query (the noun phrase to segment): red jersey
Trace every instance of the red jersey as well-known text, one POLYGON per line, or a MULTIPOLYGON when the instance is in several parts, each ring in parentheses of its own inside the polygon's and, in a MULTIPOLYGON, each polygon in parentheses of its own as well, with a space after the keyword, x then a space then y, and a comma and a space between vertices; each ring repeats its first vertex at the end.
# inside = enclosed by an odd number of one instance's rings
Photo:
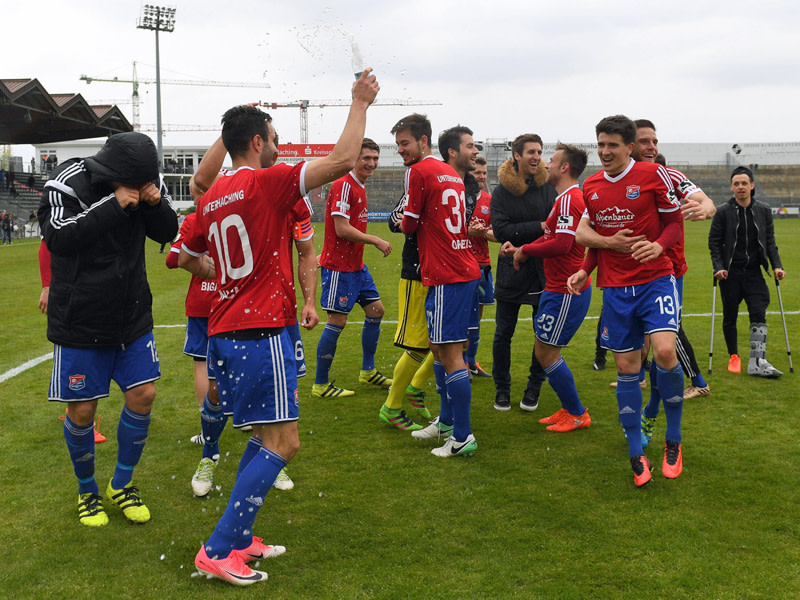
MULTIPOLYGON (((671 167, 666 167, 667 172, 672 182, 677 197, 682 201, 689 198, 693 194, 701 190, 680 171, 671 167)), ((680 277, 689 269, 685 259, 684 248, 683 221, 681 221, 681 235, 679 240, 671 247, 664 252, 668 255, 673 264, 673 269, 676 277, 680 277)))
MULTIPOLYGON (((185 302, 185 316, 190 317, 201 317, 206 319, 209 315, 212 301, 216 293, 216 281, 208 279, 202 279, 192 274, 185 302)), ((182 224, 177 238, 172 244, 167 260, 167 266, 171 268, 177 268, 177 257, 185 239, 193 236, 193 231, 197 226, 197 212, 186 215, 182 224)))
POLYGON ((434 286, 475 280, 480 277, 480 270, 472 250, 465 220, 465 189, 462 179, 452 167, 429 154, 408 169, 405 176, 405 188, 408 200, 404 210, 403 229, 405 233, 417 232, 422 283, 427 286, 434 286))
MULTIPOLYGON (((472 220, 477 222, 486 227, 491 227, 491 218, 490 207, 491 195, 485 191, 481 190, 472 215, 472 220)), ((470 236, 473 252, 477 261, 480 266, 491 265, 491 258, 489 252, 489 242, 484 236, 470 236)))
MULTIPOLYGON (((583 194, 578 186, 574 185, 558 196, 545 222, 543 241, 554 239, 559 234, 571 235, 572 243, 567 253, 558 257, 544 257, 543 261, 546 280, 545 290, 562 293, 567 293, 566 282, 569 277, 580 269, 585 255, 585 248, 579 245, 575 241, 576 230, 585 209, 583 194)), ((591 282, 589 278, 587 285, 591 282)))
MULTIPOLYGON (((678 211, 681 205, 675 195, 670 177, 663 166, 653 163, 637 162, 632 160, 622 173, 612 177, 602 170, 586 179, 583 193, 586 205, 586 213, 597 233, 606 236, 613 236, 619 229, 631 229, 634 235, 645 235, 650 242, 658 240, 663 228, 659 214, 678 211)), ((662 276, 673 274, 672 262, 665 253, 648 263, 641 263, 629 255, 610 250, 597 249, 598 267, 597 284, 601 287, 622 287, 650 282, 662 276)))
POLYGON ((302 162, 296 165, 278 164, 269 168, 256 170, 249 167, 242 167, 217 179, 197 205, 198 227, 184 240, 183 249, 197 257, 207 251, 215 261, 218 293, 213 302, 209 317, 209 336, 236 330, 281 327, 293 322, 296 305, 291 254, 289 250, 291 231, 290 212, 306 193, 304 177, 306 163, 302 162))
POLYGON ((320 265, 331 270, 346 272, 360 271, 364 267, 363 256, 364 244, 350 241, 337 236, 334 221, 334 216, 341 216, 349 220, 352 226, 362 233, 366 233, 368 218, 368 214, 366 192, 364 184, 359 181, 352 172, 333 182, 328 195, 325 216, 325 235, 322 252, 320 258, 320 265))

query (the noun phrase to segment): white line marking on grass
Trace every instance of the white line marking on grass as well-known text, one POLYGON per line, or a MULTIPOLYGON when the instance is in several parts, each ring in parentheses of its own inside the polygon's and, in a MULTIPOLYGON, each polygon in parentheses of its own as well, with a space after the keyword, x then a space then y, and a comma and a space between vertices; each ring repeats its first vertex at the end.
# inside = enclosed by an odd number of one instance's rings
POLYGON ((0 383, 1 383, 23 372, 36 366, 41 363, 53 359, 53 351, 47 354, 30 360, 0 375, 0 383))

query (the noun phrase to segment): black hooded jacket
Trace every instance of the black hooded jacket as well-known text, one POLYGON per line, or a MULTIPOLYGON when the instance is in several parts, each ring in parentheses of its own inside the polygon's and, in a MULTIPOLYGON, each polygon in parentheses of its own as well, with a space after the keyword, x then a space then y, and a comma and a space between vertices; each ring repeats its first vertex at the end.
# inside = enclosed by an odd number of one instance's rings
POLYGON ((145 235, 160 243, 170 242, 177 233, 177 217, 158 169, 158 161, 152 141, 141 133, 113 135, 102 150, 92 158, 69 160, 59 166, 45 185, 38 213, 43 238, 51 254, 51 281, 48 305, 48 339, 56 344, 72 347, 113 347, 128 344, 152 330, 152 298, 147 280, 144 250, 145 235), (111 181, 134 185, 152 180, 160 190, 162 201, 155 207, 143 203, 123 210, 115 197, 111 181))

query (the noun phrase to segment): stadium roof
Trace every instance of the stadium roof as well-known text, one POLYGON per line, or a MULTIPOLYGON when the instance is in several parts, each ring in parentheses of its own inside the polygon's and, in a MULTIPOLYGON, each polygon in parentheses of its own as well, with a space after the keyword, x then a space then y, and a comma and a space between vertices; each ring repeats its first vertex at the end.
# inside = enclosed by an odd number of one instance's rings
POLYGON ((35 79, 0 79, 0 144, 38 144, 101 137, 116 133, 132 131, 132 126, 116 105, 91 105, 79 94, 51 94, 35 79))

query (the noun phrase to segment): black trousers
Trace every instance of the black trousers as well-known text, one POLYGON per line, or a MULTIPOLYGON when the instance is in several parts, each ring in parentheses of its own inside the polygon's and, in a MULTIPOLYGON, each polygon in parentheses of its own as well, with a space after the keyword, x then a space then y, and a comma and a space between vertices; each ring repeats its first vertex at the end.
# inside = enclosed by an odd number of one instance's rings
MULTIPOLYGON (((510 393, 511 377, 510 371, 511 357, 511 341, 517 325, 521 305, 500 300, 496 300, 496 328, 493 343, 493 363, 492 374, 497 392, 510 393)), ((536 358, 534 348, 531 348, 531 361, 526 389, 526 393, 538 394, 546 378, 544 370, 536 358)), ((531 306, 533 319, 535 319, 539 304, 531 306)))
POLYGON ((719 280, 720 293, 723 306, 723 320, 722 327, 727 349, 729 354, 738 354, 737 327, 737 320, 740 303, 744 300, 748 309, 750 323, 766 323, 766 311, 770 301, 770 295, 769 290, 760 268, 758 270, 742 271, 729 271, 727 279, 719 280))

